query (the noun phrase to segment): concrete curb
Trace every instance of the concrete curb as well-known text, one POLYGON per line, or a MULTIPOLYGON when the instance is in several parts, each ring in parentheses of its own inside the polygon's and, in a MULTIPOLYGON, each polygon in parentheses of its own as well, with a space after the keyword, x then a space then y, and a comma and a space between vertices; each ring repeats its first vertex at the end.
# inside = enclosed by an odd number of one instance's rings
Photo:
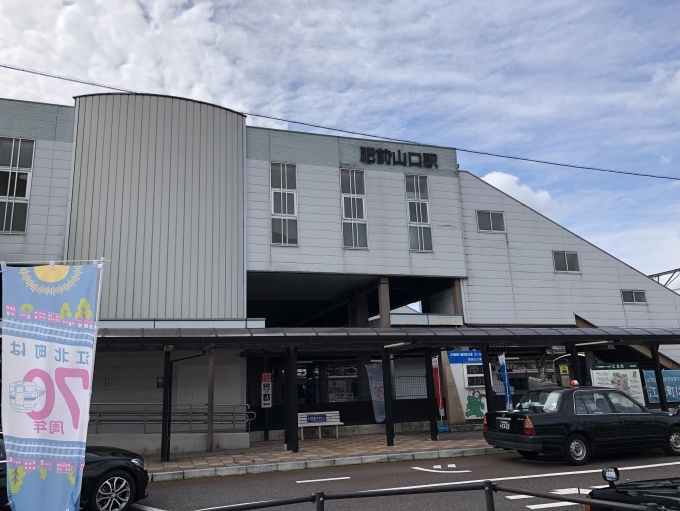
POLYGON ((157 473, 149 473, 150 482, 163 482, 208 477, 216 477, 273 472, 281 472, 325 467, 408 461, 483 455, 499 454, 507 451, 490 447, 476 447, 474 448, 448 449, 436 451, 385 454, 336 458, 328 458, 305 461, 297 461, 251 465, 242 465, 226 467, 193 469, 189 470, 157 473))

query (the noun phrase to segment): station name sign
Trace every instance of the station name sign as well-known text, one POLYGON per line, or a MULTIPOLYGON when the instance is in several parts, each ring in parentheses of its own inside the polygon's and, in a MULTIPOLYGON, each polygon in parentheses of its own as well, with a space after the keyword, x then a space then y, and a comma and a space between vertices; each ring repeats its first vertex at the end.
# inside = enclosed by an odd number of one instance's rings
POLYGON ((425 168, 438 168, 437 154, 431 153, 410 152, 392 151, 388 149, 384 149, 367 147, 360 147, 360 161, 365 164, 394 165, 425 168))

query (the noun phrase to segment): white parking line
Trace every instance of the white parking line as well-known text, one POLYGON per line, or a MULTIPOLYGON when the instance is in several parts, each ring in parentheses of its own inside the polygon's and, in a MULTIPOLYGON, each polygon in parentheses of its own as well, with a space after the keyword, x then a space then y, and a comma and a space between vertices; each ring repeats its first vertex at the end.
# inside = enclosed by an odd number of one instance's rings
POLYGON ((136 503, 131 505, 131 507, 137 509, 141 511, 164 511, 160 509, 142 505, 140 504, 136 503))
POLYGON ((554 502, 552 503, 541 504, 529 505, 525 507, 532 510, 541 509, 554 508, 559 507, 574 506, 579 504, 567 502, 554 502))
POLYGON ((534 498, 533 496, 520 494, 516 494, 514 495, 507 495, 506 498, 511 500, 524 499, 530 498, 534 498))
POLYGON ((348 476, 346 477, 342 477, 330 478, 322 479, 306 480, 296 481, 296 483, 300 484, 304 483, 321 482, 334 481, 341 480, 345 480, 352 479, 348 476))
POLYGON ((459 470, 455 471, 445 470, 437 470, 429 469, 418 467, 410 467, 413 468, 413 469, 432 473, 447 474, 466 473, 470 473, 470 470, 459 470))

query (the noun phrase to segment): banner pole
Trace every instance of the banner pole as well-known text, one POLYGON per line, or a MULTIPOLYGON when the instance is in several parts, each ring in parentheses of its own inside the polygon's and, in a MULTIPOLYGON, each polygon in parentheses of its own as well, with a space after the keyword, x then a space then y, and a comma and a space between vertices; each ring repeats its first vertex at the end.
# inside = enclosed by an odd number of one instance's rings
POLYGON ((90 395, 92 395, 93 387, 94 365, 96 357, 96 353, 98 336, 98 325, 100 313, 103 281, 104 256, 98 261, 93 261, 93 264, 97 264, 98 274, 98 281, 97 302, 95 312, 94 332, 93 349, 92 358, 93 356, 93 364, 90 376, 90 395))

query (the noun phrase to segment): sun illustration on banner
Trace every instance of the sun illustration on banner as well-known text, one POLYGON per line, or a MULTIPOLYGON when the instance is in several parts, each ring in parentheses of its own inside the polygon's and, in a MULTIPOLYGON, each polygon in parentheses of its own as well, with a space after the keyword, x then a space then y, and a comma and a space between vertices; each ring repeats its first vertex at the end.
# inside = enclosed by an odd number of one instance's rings
POLYGON ((72 289, 79 280, 82 273, 82 266, 54 265, 56 266, 44 265, 45 266, 25 267, 20 270, 20 274, 27 287, 33 292, 46 295, 54 295, 61 294, 72 289))

